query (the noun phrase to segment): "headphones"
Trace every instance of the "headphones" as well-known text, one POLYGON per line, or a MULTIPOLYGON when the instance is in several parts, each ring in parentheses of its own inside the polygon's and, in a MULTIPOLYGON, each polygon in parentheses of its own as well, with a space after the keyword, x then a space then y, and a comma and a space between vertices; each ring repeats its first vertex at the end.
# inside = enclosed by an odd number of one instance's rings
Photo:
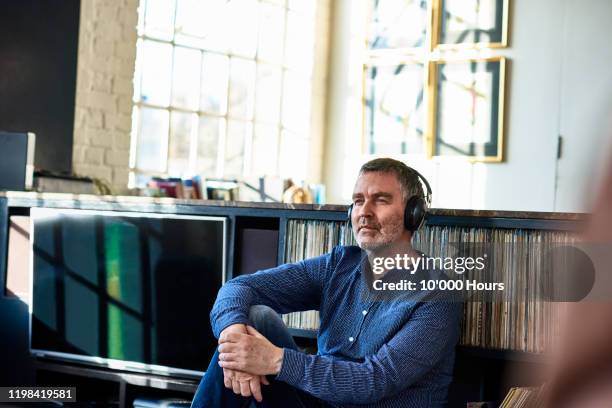
MULTIPOLYGON (((410 167, 406 166, 409 170, 413 172, 426 188, 426 192, 425 197, 414 195, 408 199, 404 212, 404 225, 407 230, 413 232, 419 229, 423 223, 427 214, 427 210, 431 204, 432 190, 427 180, 416 170, 410 167)), ((348 224, 350 228, 352 225, 351 219, 353 204, 351 204, 348 209, 348 224)))

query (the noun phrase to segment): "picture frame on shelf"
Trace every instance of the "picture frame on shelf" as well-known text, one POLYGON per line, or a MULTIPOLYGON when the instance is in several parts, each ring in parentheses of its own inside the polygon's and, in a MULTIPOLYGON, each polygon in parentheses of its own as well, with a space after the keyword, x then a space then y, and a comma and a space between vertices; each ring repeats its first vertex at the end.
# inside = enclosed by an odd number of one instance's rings
POLYGON ((429 112, 429 129, 431 133, 429 153, 429 157, 450 157, 463 158, 476 162, 500 162, 504 161, 505 105, 506 72, 508 62, 505 57, 493 57, 484 59, 432 61, 429 65, 431 104, 429 112))

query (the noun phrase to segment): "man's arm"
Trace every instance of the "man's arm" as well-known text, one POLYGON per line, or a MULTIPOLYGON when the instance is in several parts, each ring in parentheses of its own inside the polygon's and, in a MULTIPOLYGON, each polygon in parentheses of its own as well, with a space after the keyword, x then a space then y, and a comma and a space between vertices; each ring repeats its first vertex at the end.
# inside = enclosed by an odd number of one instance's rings
POLYGON ((375 402, 392 395, 412 385, 428 372, 446 355, 452 351, 458 341, 462 308, 460 303, 426 302, 419 306, 412 317, 397 334, 374 355, 366 357, 364 362, 350 362, 331 356, 310 355, 285 348, 281 368, 276 379, 280 380, 329 402, 362 404, 375 402))
POLYGON ((220 290, 211 312, 210 317, 214 335, 218 338, 222 330, 233 324, 241 324, 252 325, 248 318, 250 307, 256 305, 267 305, 279 313, 316 309, 319 307, 322 290, 328 275, 332 269, 336 250, 334 249, 331 253, 318 257, 295 263, 282 265, 278 267, 262 271, 249 275, 240 276, 227 282, 220 290))

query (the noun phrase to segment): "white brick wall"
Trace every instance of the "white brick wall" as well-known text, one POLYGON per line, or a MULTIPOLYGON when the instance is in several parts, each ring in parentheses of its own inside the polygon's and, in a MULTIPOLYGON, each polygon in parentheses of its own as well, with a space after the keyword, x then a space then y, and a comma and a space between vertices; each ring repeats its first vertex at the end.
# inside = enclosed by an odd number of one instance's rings
POLYGON ((115 194, 126 193, 128 180, 133 80, 136 52, 136 34, 138 0, 82 0, 81 7, 74 134, 73 157, 73 169, 76 174, 101 179, 110 184, 115 194))

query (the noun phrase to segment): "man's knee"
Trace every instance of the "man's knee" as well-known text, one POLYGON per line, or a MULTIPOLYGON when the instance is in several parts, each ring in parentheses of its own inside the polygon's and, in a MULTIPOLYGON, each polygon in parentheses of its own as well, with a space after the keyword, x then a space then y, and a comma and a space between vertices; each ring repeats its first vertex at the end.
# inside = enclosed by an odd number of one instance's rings
POLYGON ((280 317, 273 309, 268 306, 264 305, 255 305, 250 307, 249 312, 249 320, 253 323, 255 328, 261 327, 263 325, 280 319, 280 317))
POLYGON ((249 319, 254 328, 261 334, 278 347, 283 347, 295 349, 297 348, 290 333, 284 323, 280 315, 273 309, 264 305, 256 305, 250 307, 249 314, 249 319))

